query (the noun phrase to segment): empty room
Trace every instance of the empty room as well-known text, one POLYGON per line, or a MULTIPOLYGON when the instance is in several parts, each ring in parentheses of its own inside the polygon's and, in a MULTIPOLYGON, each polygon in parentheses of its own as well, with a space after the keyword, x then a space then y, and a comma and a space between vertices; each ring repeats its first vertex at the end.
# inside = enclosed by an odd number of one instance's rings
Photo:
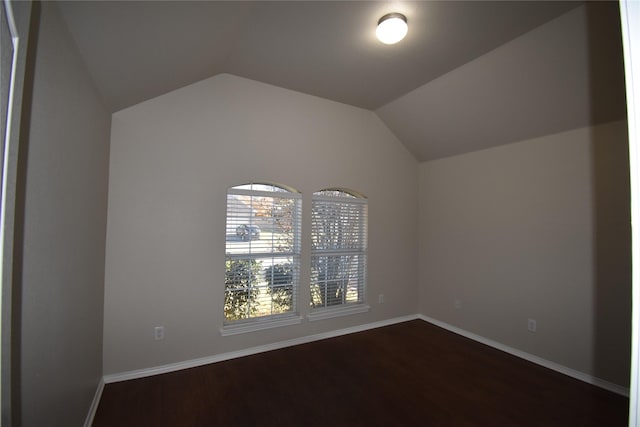
POLYGON ((139 1, 6 2, 2 14, 15 41, 12 77, 1 84, 17 88, 11 116, 3 110, 3 132, 16 138, 5 154, 7 244, 2 300, 2 426, 245 426, 250 425, 627 426, 632 358, 632 286, 630 164, 620 6, 615 2, 139 1), (393 41, 381 33, 390 27, 401 32, 393 41))

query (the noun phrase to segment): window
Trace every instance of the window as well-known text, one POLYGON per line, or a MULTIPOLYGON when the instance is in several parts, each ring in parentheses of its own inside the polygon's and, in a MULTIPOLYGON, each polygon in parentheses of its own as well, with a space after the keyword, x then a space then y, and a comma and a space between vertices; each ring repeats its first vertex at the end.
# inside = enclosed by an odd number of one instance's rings
MULTIPOLYGON (((223 334, 227 326, 253 319, 260 320, 277 320, 295 314, 299 278, 300 248, 301 197, 299 193, 271 184, 252 183, 229 188, 227 192, 226 245, 226 266, 223 334)), ((263 328, 249 328, 254 330, 263 328)))
POLYGON ((332 317, 326 313, 340 313, 336 315, 369 310, 364 303, 367 248, 367 199, 348 191, 339 189, 326 189, 313 194, 312 200, 311 247, 311 309, 310 320, 332 317))

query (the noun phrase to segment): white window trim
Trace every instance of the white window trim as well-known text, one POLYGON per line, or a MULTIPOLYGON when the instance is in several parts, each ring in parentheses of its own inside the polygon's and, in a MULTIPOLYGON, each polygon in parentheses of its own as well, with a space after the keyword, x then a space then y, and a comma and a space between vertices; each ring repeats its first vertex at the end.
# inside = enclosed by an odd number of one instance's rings
MULTIPOLYGON (((320 256, 346 254, 351 254, 364 257, 365 267, 365 273, 362 278, 362 290, 364 294, 361 302, 350 303, 327 307, 322 307, 312 308, 310 313, 307 316, 309 321, 315 321, 345 316, 367 312, 370 310, 370 306, 366 303, 367 276, 368 272, 367 264, 368 256, 368 234, 367 225, 364 231, 365 244, 363 250, 333 250, 317 251, 311 250, 311 257, 320 256)), ((339 197, 313 194, 312 199, 312 210, 314 201, 326 201, 331 202, 342 201, 346 203, 357 205, 364 205, 368 210, 368 199, 364 196, 347 189, 337 188, 321 190, 319 191, 336 190, 354 197, 339 197)), ((368 213, 367 211, 366 220, 368 223, 368 213)))
MULTIPOLYGON (((318 195, 314 194, 312 197, 313 200, 326 201, 333 202, 340 201, 344 201, 345 203, 354 204, 368 205, 368 199, 363 197, 354 197, 356 196, 351 197, 343 196, 345 197, 335 196, 318 195)), ((351 195, 350 191, 342 190, 336 190, 341 191, 346 194, 351 195)), ((326 190, 320 190, 323 191, 328 191, 326 190)))
MULTIPOLYGON (((252 196, 273 197, 279 197, 289 199, 302 199, 302 194, 295 190, 279 191, 271 191, 255 190, 241 189, 230 187, 227 192, 227 194, 240 195, 252 196)), ((263 184, 266 185, 271 185, 275 187, 282 188, 286 188, 276 184, 263 184)))
MULTIPOLYGON (((300 286, 299 277, 293 296, 293 308, 292 312, 253 317, 246 319, 228 321, 223 314, 223 324, 220 330, 221 336, 227 336, 297 324, 301 323, 303 318, 299 313, 297 297, 300 286)), ((298 251, 272 253, 268 252, 262 253, 225 254, 225 258, 238 260, 251 259, 257 259, 263 257, 294 258, 294 268, 301 269, 301 225, 302 207, 299 205, 296 217, 298 234, 294 233, 294 247, 298 247, 298 251)), ((233 195, 261 196, 265 197, 298 200, 300 205, 302 201, 302 194, 296 190, 278 184, 264 183, 255 183, 284 189, 285 191, 265 191, 228 187, 226 195, 233 195)))
POLYGON ((221 336, 229 336, 246 333, 275 328, 299 324, 302 323, 303 317, 296 314, 286 314, 288 315, 276 316, 269 316, 249 319, 246 321, 239 321, 229 324, 224 325, 220 330, 221 336))
POLYGON ((370 306, 365 303, 353 303, 351 304, 327 308, 320 308, 314 309, 307 316, 309 321, 316 321, 351 315, 368 312, 370 310, 370 306))

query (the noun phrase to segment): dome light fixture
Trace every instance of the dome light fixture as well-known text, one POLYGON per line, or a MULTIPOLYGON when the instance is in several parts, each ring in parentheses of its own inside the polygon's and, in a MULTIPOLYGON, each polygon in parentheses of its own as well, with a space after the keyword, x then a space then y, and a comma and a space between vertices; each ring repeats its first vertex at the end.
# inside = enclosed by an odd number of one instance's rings
POLYGON ((380 18, 376 31, 377 38, 384 44, 394 44, 402 40, 406 35, 408 30, 407 19, 405 16, 399 13, 389 13, 380 18))

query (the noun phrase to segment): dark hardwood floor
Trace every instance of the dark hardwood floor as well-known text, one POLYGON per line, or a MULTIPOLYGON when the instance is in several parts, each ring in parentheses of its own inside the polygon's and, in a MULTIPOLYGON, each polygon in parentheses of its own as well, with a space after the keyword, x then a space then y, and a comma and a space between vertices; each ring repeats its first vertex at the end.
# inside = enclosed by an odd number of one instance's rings
POLYGON ((539 366, 457 335, 419 320, 395 325, 157 376, 106 385, 92 426, 348 426, 545 426, 627 426, 628 399, 539 366))

